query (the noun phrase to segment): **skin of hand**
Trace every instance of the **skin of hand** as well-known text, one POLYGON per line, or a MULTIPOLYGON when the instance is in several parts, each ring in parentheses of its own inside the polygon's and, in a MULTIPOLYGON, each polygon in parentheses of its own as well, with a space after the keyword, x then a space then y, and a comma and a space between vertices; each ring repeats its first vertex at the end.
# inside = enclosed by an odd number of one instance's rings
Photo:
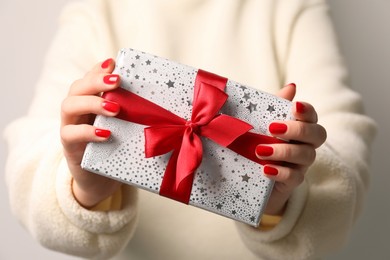
POLYGON ((71 86, 67 97, 63 100, 61 108, 61 129, 60 133, 65 157, 70 171, 73 177, 72 187, 75 198, 83 207, 88 208, 92 207, 110 196, 122 186, 120 182, 83 170, 80 165, 86 146, 88 142, 103 142, 107 140, 111 134, 109 130, 105 129, 98 129, 92 125, 95 115, 115 116, 119 113, 120 107, 118 104, 103 99, 100 95, 101 93, 115 89, 120 85, 120 79, 118 75, 111 74, 115 66, 115 62, 112 58, 98 64, 81 79, 75 81, 71 86))
MULTIPOLYGON (((316 148, 320 147, 325 141, 327 136, 325 128, 318 124, 318 119, 317 114, 313 106, 308 103, 302 102, 293 102, 293 114, 296 119, 295 121, 272 122, 269 126, 269 130, 273 136, 291 141, 285 143, 258 145, 256 148, 256 155, 261 159, 283 162, 282 164, 266 164, 263 169, 265 175, 269 178, 275 181, 275 184, 266 208, 264 214, 273 215, 283 215, 287 203, 294 189, 300 185, 304 180, 307 170, 314 161, 316 157, 316 148)), ((295 84, 289 84, 280 90, 277 96, 287 99, 291 101, 295 97, 296 88, 295 84)))

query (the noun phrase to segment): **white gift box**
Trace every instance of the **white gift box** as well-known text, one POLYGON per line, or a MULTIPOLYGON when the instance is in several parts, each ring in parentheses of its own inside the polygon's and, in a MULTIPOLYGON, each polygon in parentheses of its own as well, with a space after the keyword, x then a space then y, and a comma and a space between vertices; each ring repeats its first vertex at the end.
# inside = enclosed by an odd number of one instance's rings
MULTIPOLYGON (((201 137, 203 148, 202 161, 193 174, 192 187, 189 199, 186 203, 257 227, 271 192, 274 183, 262 174, 262 165, 246 158, 227 148, 220 145, 205 137, 201 137)), ((112 132, 108 141, 101 143, 88 143, 81 166, 85 169, 155 193, 159 193, 168 161, 172 153, 146 158, 145 153, 145 138, 144 129, 148 126, 113 117, 97 116, 94 125, 99 128, 108 129, 112 132)), ((131 49, 123 49, 119 52, 116 62, 116 67, 112 74, 120 74, 122 88, 148 100, 184 119, 191 118, 195 79, 197 78, 198 69, 149 54, 131 49)), ((228 97, 220 112, 243 121, 253 126, 251 132, 269 136, 268 126, 272 121, 287 120, 293 120, 291 102, 227 79, 225 91, 228 97)))

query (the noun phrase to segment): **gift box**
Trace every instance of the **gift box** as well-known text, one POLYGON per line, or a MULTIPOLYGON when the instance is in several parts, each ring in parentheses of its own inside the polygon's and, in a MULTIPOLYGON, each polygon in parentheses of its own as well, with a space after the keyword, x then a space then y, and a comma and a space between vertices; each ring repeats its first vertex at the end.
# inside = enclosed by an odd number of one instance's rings
POLYGON ((131 49, 122 49, 117 56, 114 74, 119 74, 121 78, 121 88, 103 94, 104 98, 120 103, 121 110, 117 117, 96 116, 94 126, 111 130, 111 137, 104 143, 88 143, 82 162, 82 168, 161 195, 194 206, 255 226, 259 224, 261 216, 273 187, 273 182, 262 174, 262 168, 266 161, 259 160, 255 155, 255 148, 258 144, 284 142, 269 135, 268 126, 274 120, 292 120, 291 102, 220 76, 153 55, 131 49))

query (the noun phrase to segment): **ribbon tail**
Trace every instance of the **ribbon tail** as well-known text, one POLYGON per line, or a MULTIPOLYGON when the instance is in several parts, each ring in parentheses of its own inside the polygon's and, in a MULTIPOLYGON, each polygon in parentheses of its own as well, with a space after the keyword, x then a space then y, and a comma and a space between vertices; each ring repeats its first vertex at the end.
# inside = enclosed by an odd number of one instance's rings
POLYGON ((247 132, 239 137, 235 140, 229 145, 226 147, 233 151, 250 160, 263 165, 271 163, 274 164, 279 162, 273 161, 261 160, 256 156, 255 151, 257 145, 262 144, 285 143, 286 141, 273 137, 259 134, 250 132, 247 132))
POLYGON ((193 174, 182 180, 179 185, 176 185, 176 175, 177 175, 176 171, 179 153, 179 150, 174 150, 167 165, 159 192, 160 195, 186 204, 190 203, 189 202, 192 189, 193 179, 193 174))
POLYGON ((210 139, 220 145, 226 147, 236 140, 240 136, 244 134, 253 128, 250 124, 236 118, 227 115, 221 114, 213 119, 209 124, 201 128, 201 135, 210 139))
POLYGON ((193 134, 191 130, 187 128, 184 134, 182 144, 178 156, 178 162, 176 169, 176 188, 178 188, 182 181, 191 175, 191 179, 193 179, 193 175, 195 171, 201 163, 202 159, 202 155, 203 151, 202 144, 200 137, 195 134, 193 134))
POLYGON ((191 130, 187 128, 184 134, 183 140, 180 149, 175 149, 173 152, 167 165, 163 180, 160 189, 160 195, 188 204, 191 194, 195 170, 200 164, 202 160, 202 146, 201 139, 197 135, 193 134, 191 130))
POLYGON ((181 125, 169 125, 167 126, 154 126, 148 127, 144 129, 145 141, 145 155, 147 159, 151 157, 161 155, 167 153, 180 146, 181 141, 185 127, 181 125))

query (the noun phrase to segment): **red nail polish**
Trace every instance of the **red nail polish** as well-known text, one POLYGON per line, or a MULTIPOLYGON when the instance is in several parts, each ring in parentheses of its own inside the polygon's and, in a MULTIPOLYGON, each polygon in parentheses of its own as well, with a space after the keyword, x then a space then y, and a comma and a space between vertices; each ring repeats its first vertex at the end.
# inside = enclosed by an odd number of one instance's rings
POLYGON ((102 103, 102 107, 106 110, 110 112, 116 113, 119 112, 120 108, 119 104, 114 102, 108 101, 103 101, 102 103))
POLYGON ((287 130, 287 125, 283 123, 271 123, 269 126, 269 131, 273 134, 284 134, 287 130))
POLYGON ((109 84, 111 85, 117 83, 118 79, 119 81, 119 76, 114 74, 110 74, 105 76, 104 76, 103 80, 105 84, 109 84))
POLYGON ((103 69, 107 69, 110 65, 113 60, 114 59, 110 58, 106 60, 101 64, 101 68, 103 69))
POLYGON ((278 175, 278 169, 275 168, 270 166, 264 166, 264 172, 265 174, 274 176, 278 175))
POLYGON ((111 133, 111 131, 102 129, 96 129, 95 131, 95 135, 99 137, 107 138, 110 137, 111 133))
POLYGON ((295 88, 296 88, 296 84, 294 83, 291 83, 287 84, 287 86, 291 86, 295 88))
POLYGON ((270 156, 272 155, 274 151, 273 147, 269 146, 262 145, 258 145, 256 148, 255 153, 256 151, 256 155, 261 157, 264 156, 270 156))
POLYGON ((305 113, 306 109, 305 105, 304 104, 300 102, 296 102, 296 111, 301 114, 305 113))

